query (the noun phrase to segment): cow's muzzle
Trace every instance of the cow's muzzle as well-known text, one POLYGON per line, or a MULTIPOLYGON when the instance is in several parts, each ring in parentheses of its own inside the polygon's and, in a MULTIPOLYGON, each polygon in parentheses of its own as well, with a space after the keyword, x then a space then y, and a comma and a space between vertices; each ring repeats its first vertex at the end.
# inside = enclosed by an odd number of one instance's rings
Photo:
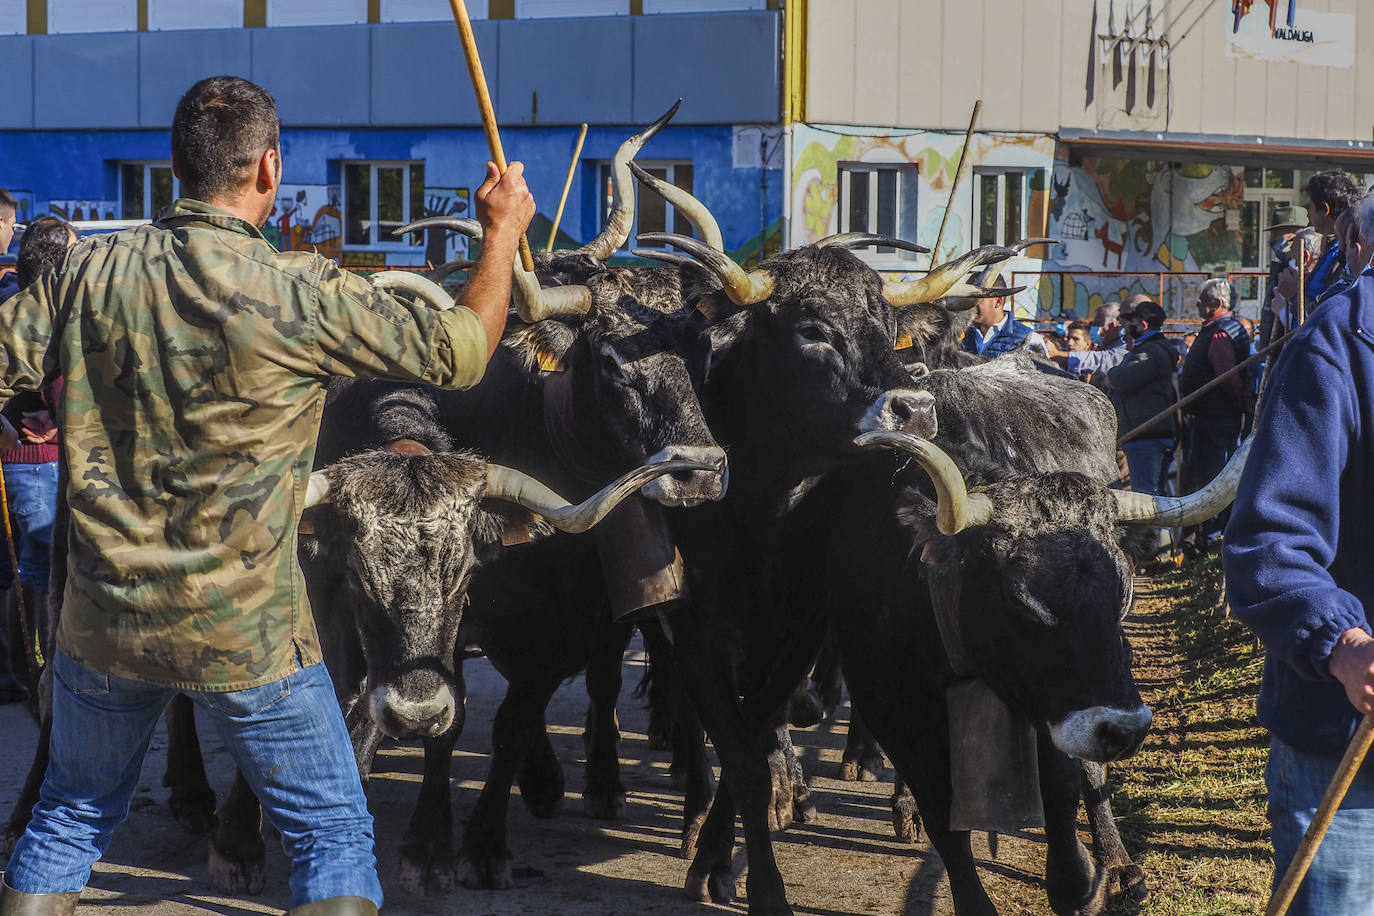
POLYGON ((396 739, 435 737, 447 731, 453 724, 456 712, 456 700, 453 690, 442 682, 436 689, 419 699, 411 699, 406 693, 390 685, 376 686, 369 694, 369 716, 388 736, 396 739))
POLYGON ((691 507, 707 501, 718 500, 724 496, 728 486, 728 471, 726 453, 717 446, 706 447, 673 445, 663 449, 643 462, 650 465, 671 460, 683 460, 712 465, 712 470, 678 471, 658 477, 643 486, 640 494, 667 507, 691 507))
POLYGON ((924 438, 933 438, 938 430, 934 397, 930 392, 905 389, 891 389, 882 393, 873 403, 858 424, 858 432, 892 431, 903 432, 924 438))
POLYGON ((1078 758, 1105 763, 1129 757, 1139 750, 1152 721, 1152 712, 1143 704, 1132 710, 1098 706, 1076 711, 1050 726, 1050 735, 1055 745, 1066 754, 1078 758))

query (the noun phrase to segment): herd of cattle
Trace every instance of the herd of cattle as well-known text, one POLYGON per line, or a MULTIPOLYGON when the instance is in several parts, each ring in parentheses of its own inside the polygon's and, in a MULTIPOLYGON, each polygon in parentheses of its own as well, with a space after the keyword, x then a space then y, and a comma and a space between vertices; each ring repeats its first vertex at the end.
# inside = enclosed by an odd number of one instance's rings
MULTIPOLYGON (((960 916, 995 913, 976 871, 967 830, 952 830, 951 685, 979 678, 1037 733, 1035 756, 1047 846, 1046 887, 1054 913, 1097 914, 1111 893, 1145 894, 1144 877, 1123 850, 1106 801, 1104 764, 1135 752, 1152 720, 1135 687, 1120 622, 1131 602, 1133 531, 1209 516, 1230 498, 1239 460, 1202 493, 1177 500, 1115 490, 1115 414, 1101 393, 1019 353, 988 362, 959 352, 960 305, 985 294, 1012 249, 984 246, 911 282, 886 281, 848 249, 908 242, 861 234, 834 236, 743 269, 724 254, 720 231, 702 204, 629 162, 673 112, 625 143, 616 158, 614 212, 600 236, 581 250, 537 255, 534 274, 515 266, 514 320, 479 386, 459 393, 410 384, 336 379, 330 388, 298 554, 363 779, 383 738, 422 740, 425 775, 402 847, 398 881, 410 893, 512 886, 505 812, 514 782, 534 814, 552 817, 563 796, 563 774, 545 729, 544 709, 563 680, 586 671, 586 812, 614 819, 623 809, 616 716, 622 655, 636 626, 643 632, 653 671, 654 736, 671 744, 684 793, 683 852, 692 858, 686 893, 703 900, 733 901, 738 875, 731 865, 737 814, 747 843, 749 913, 791 913, 769 833, 815 813, 788 734, 788 719, 821 655, 843 674, 854 706, 850 772, 883 748, 900 776, 893 807, 918 816, 945 865, 960 916), (510 684, 495 719, 489 774, 455 855, 449 759, 464 724, 463 658, 479 649, 510 684), (643 236, 666 266, 611 268, 604 261, 625 244, 635 203, 632 172, 691 221, 696 236, 643 236), (1077 837, 1078 808, 1087 800, 1094 854, 1077 837), (721 764, 717 787, 704 747, 708 734, 721 764)), ((211 880, 222 893, 260 892, 265 854, 256 799, 240 778, 218 810, 202 766, 189 702, 169 708, 169 783, 178 820, 211 833, 211 880)), ((448 309, 454 268, 429 275, 379 273, 377 284, 448 309)), ((8 829, 10 843, 21 832, 45 766, 46 736, 8 829)), ((481 233, 475 221, 425 220, 402 229, 481 233)))

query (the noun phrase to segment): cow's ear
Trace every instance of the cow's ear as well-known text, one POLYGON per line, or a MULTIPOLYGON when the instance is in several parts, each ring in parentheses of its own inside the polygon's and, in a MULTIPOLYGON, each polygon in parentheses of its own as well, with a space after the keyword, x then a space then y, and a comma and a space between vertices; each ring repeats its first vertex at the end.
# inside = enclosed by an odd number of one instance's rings
POLYGON ((559 319, 554 318, 521 327, 507 334, 504 343, 515 351, 523 364, 531 371, 550 372, 562 372, 565 368, 565 358, 576 337, 575 330, 559 319))
POLYGON ((501 500, 484 500, 478 508, 473 533, 474 548, 479 562, 490 562, 500 550, 531 543, 551 535, 555 530, 548 522, 524 509, 501 500))

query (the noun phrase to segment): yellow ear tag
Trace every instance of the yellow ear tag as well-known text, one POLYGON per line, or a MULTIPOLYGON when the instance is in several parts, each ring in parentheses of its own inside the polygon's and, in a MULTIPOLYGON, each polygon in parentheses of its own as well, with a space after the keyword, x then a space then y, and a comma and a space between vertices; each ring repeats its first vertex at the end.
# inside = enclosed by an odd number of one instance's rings
POLYGON ((538 367, 541 371, 550 372, 560 372, 564 371, 564 367, 556 356, 543 350, 538 350, 535 355, 538 367))
POLYGON ((907 334, 903 334, 898 337, 893 350, 902 350, 910 348, 914 346, 914 342, 911 336, 907 334))
POLYGON ((298 534, 303 535, 313 535, 316 533, 313 519, 308 519, 303 517, 300 521, 298 527, 298 534))

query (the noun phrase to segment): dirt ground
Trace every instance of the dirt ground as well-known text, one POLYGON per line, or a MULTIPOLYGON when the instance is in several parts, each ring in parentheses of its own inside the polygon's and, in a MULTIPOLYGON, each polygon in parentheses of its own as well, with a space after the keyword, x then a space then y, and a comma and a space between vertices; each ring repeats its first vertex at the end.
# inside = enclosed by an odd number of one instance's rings
MULTIPOLYGON (((419 786, 422 760, 419 746, 385 744, 379 753, 370 793, 388 914, 439 914, 681 914, 744 910, 744 906, 710 907, 688 900, 681 891, 688 863, 678 855, 681 795, 669 784, 667 753, 649 750, 644 732, 648 721, 641 702, 627 697, 642 671, 642 657, 632 651, 625 664, 626 695, 621 705, 623 779, 629 792, 625 818, 619 822, 596 821, 581 815, 582 723, 587 700, 580 678, 561 688, 549 710, 550 731, 567 776, 568 792, 560 818, 538 821, 515 799, 510 808, 510 845, 515 858, 516 888, 505 891, 474 891, 460 887, 444 897, 418 897, 401 892, 395 878, 399 844, 419 786)), ((890 783, 850 783, 837 780, 848 711, 844 706, 830 722, 795 734, 818 803, 819 823, 795 826, 775 838, 778 861, 798 914, 952 914, 942 865, 924 842, 914 846, 895 842, 890 823, 890 783)), ((166 736, 160 729, 153 741, 131 812, 84 893, 81 914, 176 916, 197 913, 278 913, 289 903, 285 859, 269 829, 267 888, 259 898, 235 899, 212 894, 208 882, 206 837, 188 834, 171 818, 162 781, 166 736)), ((468 663, 468 720, 451 768, 459 831, 482 786, 493 716, 505 683, 482 659, 468 663)), ((986 885, 1006 913, 1049 912, 1038 884, 1043 868, 1043 845, 1031 834, 999 838, 997 859, 990 858, 985 836, 974 838, 986 885)), ((30 761, 38 730, 19 704, 0 708, 0 816, 8 815, 30 761)), ((203 736, 211 782, 222 795, 231 781, 232 766, 224 747, 203 736)))

